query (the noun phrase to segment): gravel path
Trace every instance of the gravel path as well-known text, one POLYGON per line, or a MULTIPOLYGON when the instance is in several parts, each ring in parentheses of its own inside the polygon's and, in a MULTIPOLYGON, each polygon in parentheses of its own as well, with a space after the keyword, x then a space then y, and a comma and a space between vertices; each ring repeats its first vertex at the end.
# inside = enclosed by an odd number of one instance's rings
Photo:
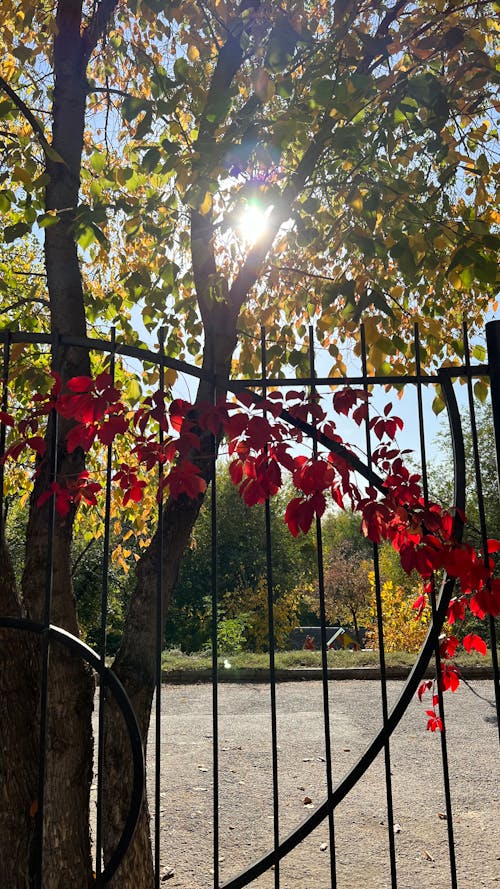
MULTIPOLYGON (((213 883, 212 808, 212 731, 211 686, 201 685, 163 687, 161 826, 162 880, 173 889, 208 889, 213 883)), ((225 881, 273 846, 273 823, 269 688, 264 685, 225 684, 219 687, 220 827, 220 879, 225 881)), ((463 685, 455 695, 445 695, 456 853, 459 889, 500 889, 500 804, 498 732, 493 709, 463 685)), ((425 707, 414 700, 391 741, 391 751, 398 889, 449 889, 451 885, 440 753, 440 735, 425 731, 425 707)), ((326 795, 321 683, 284 683, 277 686, 280 813, 280 836, 287 835, 326 795)), ((383 755, 379 757, 335 813, 337 889, 389 889, 390 883, 383 755)), ((330 682, 331 733, 335 784, 350 769, 381 723, 380 685, 370 681, 330 682)), ((323 824, 280 864, 281 889, 319 889, 331 887, 327 825, 323 824)), ((492 682, 473 682, 474 691, 491 700, 493 696, 492 682)), ((273 873, 267 873, 252 884, 257 889, 271 889, 274 885, 273 873)), ((389 705, 397 698, 403 683, 389 682, 389 705)), ((153 755, 152 737, 147 762, 153 755)))

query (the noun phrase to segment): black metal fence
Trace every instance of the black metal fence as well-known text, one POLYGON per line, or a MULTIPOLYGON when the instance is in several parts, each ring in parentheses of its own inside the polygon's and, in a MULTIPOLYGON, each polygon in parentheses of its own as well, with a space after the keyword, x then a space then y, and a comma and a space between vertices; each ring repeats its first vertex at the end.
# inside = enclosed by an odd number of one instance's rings
MULTIPOLYGON (((391 736, 408 709, 432 657, 439 676, 440 664, 439 638, 453 589, 453 579, 445 579, 432 601, 432 623, 422 649, 393 706, 389 706, 379 550, 373 545, 373 565, 379 651, 381 725, 363 754, 340 782, 331 740, 335 713, 332 674, 327 655, 322 519, 315 519, 317 578, 321 631, 321 670, 326 796, 291 833, 284 835, 281 824, 279 732, 274 627, 273 543, 269 500, 264 505, 269 633, 269 672, 271 740, 269 753, 272 776, 272 834, 269 851, 236 875, 221 881, 219 861, 221 856, 219 792, 222 766, 220 756, 217 550, 217 482, 211 484, 212 571, 211 576, 212 618, 212 809, 213 859, 204 876, 206 883, 213 882, 215 889, 240 889, 271 869, 276 889, 282 885, 280 867, 281 861, 324 821, 328 830, 329 867, 321 885, 337 886, 336 810, 379 755, 384 759, 387 845, 387 886, 398 887, 398 861, 392 781, 391 736)), ((311 333, 309 345, 309 375, 301 378, 273 378, 267 374, 266 337, 261 342, 261 376, 255 379, 231 380, 227 389, 235 394, 248 389, 265 397, 270 389, 307 387, 313 396, 335 385, 354 386, 373 391, 389 386, 412 388, 414 394, 413 425, 415 458, 420 465, 424 497, 429 496, 425 393, 428 388, 439 386, 446 404, 453 452, 455 484, 454 505, 464 509, 468 489, 474 489, 477 500, 480 538, 485 551, 490 531, 487 527, 473 381, 489 380, 498 459, 500 455, 500 322, 492 322, 486 326, 488 364, 474 364, 465 326, 463 332, 463 366, 442 367, 434 373, 423 372, 420 366, 419 332, 414 327, 414 373, 370 375, 364 331, 361 327, 359 371, 348 377, 321 376, 317 369, 318 355, 311 333), (468 414, 474 466, 465 466, 461 417, 468 414), (453 381, 465 381, 464 396, 458 405, 453 381)), ((55 515, 53 504, 47 539, 48 565, 43 622, 23 618, 1 617, 0 626, 13 632, 37 633, 42 639, 38 813, 38 886, 43 889, 43 843, 47 708, 49 695, 48 664, 51 644, 57 640, 87 662, 98 673, 101 689, 105 686, 118 702, 127 725, 133 760, 133 789, 129 812, 118 847, 106 862, 102 855, 103 719, 106 696, 99 696, 96 771, 97 793, 97 818, 95 836, 96 885, 105 886, 119 867, 131 840, 142 802, 144 783, 144 760, 140 732, 125 691, 107 663, 106 646, 113 454, 111 445, 106 454, 106 491, 102 568, 101 643, 98 651, 51 623, 52 567, 51 549, 55 515)), ((161 810, 162 659, 164 616, 161 603, 162 561, 159 557, 156 622, 156 700, 154 714, 154 740, 149 744, 148 763, 154 774, 154 792, 152 796, 155 887, 161 886, 162 822, 169 815, 161 810)), ((161 341, 157 351, 125 346, 112 340, 58 341, 58 345, 83 347, 94 353, 107 353, 112 375, 117 360, 130 359, 159 368, 159 389, 164 390, 164 372, 167 367, 196 380, 204 376, 200 369, 165 356, 161 341)), ((449 866, 449 887, 458 889, 457 860, 454 832, 452 775, 449 766, 448 736, 445 729, 440 737, 449 866)), ((55 346, 51 337, 5 331, 2 336, 4 350, 2 411, 9 412, 10 351, 19 344, 39 352, 55 346)), ((343 453, 360 475, 377 488, 382 484, 372 465, 372 439, 367 415, 364 434, 365 460, 343 453)), ((313 455, 337 446, 306 422, 288 417, 310 439, 313 455)), ((500 712, 500 688, 495 621, 490 617, 489 628, 497 719, 500 712)), ((57 479, 56 421, 48 454, 52 464, 52 480, 57 479)), ((439 712, 446 727, 445 703, 438 684, 439 712)), ((0 456, 6 452, 6 426, 1 425, 0 456)), ((162 534, 163 512, 160 505, 158 516, 160 539, 162 534)), ((3 493, 5 469, 2 462, 0 480, 3 493)))

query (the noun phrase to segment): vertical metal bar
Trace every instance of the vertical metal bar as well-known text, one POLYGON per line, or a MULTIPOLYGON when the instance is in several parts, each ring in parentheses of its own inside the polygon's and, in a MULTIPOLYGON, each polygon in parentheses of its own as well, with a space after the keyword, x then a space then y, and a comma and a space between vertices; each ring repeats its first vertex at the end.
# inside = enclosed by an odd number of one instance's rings
MULTIPOLYGON (((100 653, 99 691, 98 726, 98 753, 97 788, 96 845, 96 876, 100 877, 102 871, 103 835, 102 813, 104 789, 104 740, 105 718, 105 679, 107 635, 107 621, 109 582, 110 519, 111 513, 111 483, 113 446, 109 443, 106 454, 106 473, 104 531, 102 569, 101 598, 100 653)), ((110 355, 110 373, 114 385, 115 373, 115 327, 111 331, 110 342, 111 346, 110 355)))
MULTIPOLYGON (((8 387, 10 356, 10 331, 3 331, 3 357, 2 380, 2 392, 1 409, 6 414, 8 410, 8 387)), ((6 426, 3 422, 0 426, 0 536, 4 535, 4 486, 5 472, 3 460, 6 443, 6 426)))
MULTIPOLYGON (((388 715, 387 682, 384 637, 383 616, 379 556, 378 545, 373 543, 373 557, 378 639, 379 645, 379 658, 381 678, 381 695, 383 726, 387 727, 388 715)), ((397 880, 393 804, 390 741, 390 734, 388 734, 384 743, 385 778, 386 789, 389 850, 391 877, 391 889, 397 889, 397 880)), ((362 368, 363 377, 367 378, 367 360, 366 337, 364 324, 360 325, 362 368)), ((367 404, 367 412, 365 426, 367 465, 370 469, 372 465, 372 456, 369 417, 369 408, 367 404)), ((368 385, 365 381, 364 389, 368 393, 368 385)))
MULTIPOLYGON (((464 322, 463 327, 464 356, 467 370, 467 382, 468 400, 471 423, 471 434, 478 506, 483 551, 485 562, 488 558, 488 548, 487 544, 488 538, 480 461, 478 437, 472 380, 470 370, 470 349, 466 324, 464 322)), ((489 621, 490 643, 494 673, 494 687, 497 717, 497 725, 500 739, 500 690, 496 627, 494 618, 489 614, 489 621)))
MULTIPOLYGON (((274 883, 275 889, 279 889, 280 883, 280 863, 277 853, 279 846, 279 785, 277 739, 277 713, 276 690, 275 659, 274 597, 272 551, 270 500, 266 497, 265 506, 266 577, 267 589, 268 621, 270 678, 272 760, 273 794, 273 831, 275 858, 274 863, 274 883)), ((261 327, 262 396, 267 399, 267 357, 265 328, 261 327)), ((264 408, 264 417, 267 412, 264 408)))
MULTIPOLYGON (((213 852, 214 858, 213 867, 214 889, 218 889, 220 880, 220 873, 219 850, 220 846, 219 829, 219 735, 218 712, 218 593, 217 524, 217 483, 216 479, 217 463, 217 437, 212 435, 212 449, 211 512, 211 595, 212 617, 212 718, 213 750, 213 852)), ((217 399, 217 378, 214 364, 213 375, 213 404, 217 399)))
MULTIPOLYGON (((448 841, 451 883, 452 889, 456 889, 457 885, 456 860, 454 836, 453 815, 451 799, 451 785, 449 769, 444 702, 441 678, 441 659, 438 633, 435 631, 437 605, 434 579, 431 579, 430 597, 434 644, 434 652, 437 680, 438 709, 442 724, 442 729, 440 733, 441 755, 448 841)), ((422 394, 422 382, 420 356, 419 328, 417 323, 414 323, 414 345, 416 369, 420 451, 422 474, 422 485, 425 504, 429 502, 428 489, 428 479, 426 453, 424 416, 422 394)))
MULTIPOLYGON (((163 573, 164 515, 162 485, 163 475, 163 466, 161 458, 158 463, 158 478, 159 492, 157 537, 158 535, 157 554, 156 621, 155 705, 155 809, 154 832, 155 845, 154 850, 154 869, 155 889, 160 889, 160 830, 161 826, 160 811, 161 779, 161 700, 162 678, 162 658, 164 625, 163 602, 163 573)), ((165 329, 161 328, 158 335, 160 359, 159 364, 159 392, 164 396, 165 375, 164 370, 164 359, 165 329)), ((161 448, 165 437, 160 423, 159 434, 159 443, 161 448)))
MULTIPOLYGON (((47 566, 43 613, 44 630, 42 634, 41 692, 40 697, 39 767, 38 784, 38 806, 36 820, 36 878, 36 889, 43 889, 44 841, 44 815, 48 714, 48 681, 50 649, 50 639, 49 634, 52 606, 55 521, 55 494, 48 500, 47 566)), ((52 485, 57 479, 58 419, 57 412, 52 408, 48 420, 49 445, 47 450, 48 470, 48 486, 52 485)), ((52 348, 56 354, 59 348, 59 337, 55 337, 52 348)))
MULTIPOLYGON (((317 568, 320 614, 321 659, 322 667, 322 680, 326 773, 328 798, 331 802, 333 795, 333 784, 329 695, 327 642, 323 547, 321 519, 316 515, 315 527, 317 550, 317 568)), ((333 805, 329 810, 328 815, 330 866, 331 883, 332 889, 336 889, 337 884, 336 871, 336 856, 333 805)), ((310 376, 313 380, 316 376, 315 367, 314 336, 313 327, 309 326, 309 352, 310 376)), ((316 461, 318 455, 318 448, 317 435, 313 434, 312 441, 313 457, 316 461)), ((312 383, 311 390, 311 397, 314 402, 316 396, 316 387, 312 383)), ((315 420, 312 425, 316 425, 315 420)))
MULTIPOLYGON (((490 393, 493 418, 497 469, 497 477, 500 490, 500 321, 496 320, 486 323, 486 334, 490 383, 490 393)), ((492 662, 494 674, 494 684, 498 729, 500 738, 500 673, 497 649, 496 626, 494 618, 490 615, 490 627, 492 662)))

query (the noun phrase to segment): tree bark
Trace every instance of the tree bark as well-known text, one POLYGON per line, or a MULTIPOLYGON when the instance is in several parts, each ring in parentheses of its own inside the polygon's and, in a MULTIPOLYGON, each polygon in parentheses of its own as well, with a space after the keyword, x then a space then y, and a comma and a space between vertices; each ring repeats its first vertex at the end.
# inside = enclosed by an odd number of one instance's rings
MULTIPOLYGON (((22 631, 2 629, 0 633, 0 871, 4 885, 13 889, 27 889, 31 886, 30 866, 33 859, 38 775, 37 760, 37 690, 33 682, 33 639, 22 631)), ((16 587, 13 568, 2 532, 0 543, 0 613, 5 617, 22 618, 23 613, 16 587)))
MULTIPOLYGON (((82 0, 58 0, 54 46, 54 86, 52 142, 49 151, 45 137, 41 138, 49 178, 45 198, 46 210, 56 211, 58 223, 45 229, 45 260, 53 335, 52 367, 65 382, 72 376, 90 374, 90 360, 86 350, 60 345, 60 336, 86 337, 85 303, 74 228, 79 196, 87 90, 86 75, 88 60, 116 7, 117 0, 103 0, 95 6, 89 25, 82 31, 82 0)), ((87 889, 93 880, 89 828, 89 800, 93 753, 91 722, 95 684, 89 668, 59 644, 51 644, 49 658, 47 740, 44 813, 44 889, 87 889)), ((33 818, 38 792, 38 766, 40 643, 29 639, 14 640, 4 632, 5 642, 1 649, 4 716, 1 729, 3 769, 2 801, 6 829, 0 831, 0 857, 2 876, 9 874, 8 889, 27 889, 33 881, 33 818), (16 829, 19 836, 16 844, 11 839, 16 829)), ((41 462, 31 498, 22 588, 23 601, 28 617, 42 621, 49 558, 47 532, 50 507, 38 508, 38 499, 50 482, 47 461, 41 462)), ((52 554, 53 584, 51 621, 78 636, 76 609, 72 588, 70 560, 74 518, 74 510, 66 517, 56 519, 52 554)), ((84 455, 80 450, 69 456, 64 446, 69 424, 61 423, 59 427, 57 476, 62 485, 84 469, 84 455)), ((2 613, 21 614, 21 605, 14 602, 6 550, 2 541, 1 567, 4 593, 0 601, 2 613)))
MULTIPOLYGON (((88 814, 92 772, 93 744, 91 724, 94 696, 94 679, 89 667, 58 643, 51 643, 49 655, 46 767, 44 790, 44 889, 66 889, 70 885, 79 889, 87 889, 91 882, 92 868, 88 814)), ((33 490, 27 533, 27 547, 23 580, 23 595, 28 617, 43 622, 44 598, 49 567, 48 528, 50 520, 50 506, 37 507, 38 496, 48 485, 45 464, 33 490)), ((53 561, 51 622, 78 637, 78 627, 71 578, 71 548, 74 512, 64 519, 56 516, 52 553, 53 561)), ((69 457, 62 450, 59 466, 59 477, 63 479, 82 469, 82 456, 75 453, 69 457)), ((41 660, 37 656, 34 679, 40 687, 41 660)))
MULTIPOLYGON (((131 601, 123 640, 113 668, 126 689, 139 723, 144 745, 146 746, 155 681, 156 623, 156 598, 159 552, 158 530, 147 552, 138 564, 135 589, 131 601)), ((105 734, 104 849, 106 862, 114 849, 121 834, 129 803, 132 779, 130 749, 125 727, 114 702, 108 700, 105 721, 105 734)), ((192 499, 182 496, 176 501, 169 499, 165 507, 164 516, 162 612, 166 614, 182 557, 187 547, 203 498, 192 499)), ((150 834, 148 805, 146 800, 141 814, 141 818, 132 843, 117 874, 110 885, 115 889, 152 889, 154 876, 150 834)), ((205 459, 205 475, 209 481, 210 473, 205 459)))

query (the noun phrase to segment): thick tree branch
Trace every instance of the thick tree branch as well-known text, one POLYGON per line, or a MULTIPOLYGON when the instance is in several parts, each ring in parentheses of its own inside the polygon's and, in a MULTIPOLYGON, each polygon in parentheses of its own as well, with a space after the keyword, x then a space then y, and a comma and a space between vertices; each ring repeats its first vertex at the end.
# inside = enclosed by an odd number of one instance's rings
POLYGON ((82 38, 84 49, 84 59, 87 63, 98 42, 104 34, 111 21, 118 4, 118 0, 102 0, 98 4, 90 20, 83 33, 82 38))
MULTIPOLYGON (((206 326, 215 323, 213 312, 212 288, 215 284, 215 278, 217 271, 214 248, 213 214, 211 209, 206 213, 202 214, 195 208, 191 214, 191 246, 193 273, 198 301, 203 320, 206 326)), ((208 114, 216 99, 228 90, 243 61, 243 51, 241 46, 240 37, 231 32, 220 50, 208 91, 204 110, 200 120, 199 135, 193 146, 194 151, 199 154, 200 160, 193 163, 194 167, 202 167, 206 154, 213 148, 215 141, 214 135, 218 125, 216 120, 212 121, 208 119, 208 114)))

